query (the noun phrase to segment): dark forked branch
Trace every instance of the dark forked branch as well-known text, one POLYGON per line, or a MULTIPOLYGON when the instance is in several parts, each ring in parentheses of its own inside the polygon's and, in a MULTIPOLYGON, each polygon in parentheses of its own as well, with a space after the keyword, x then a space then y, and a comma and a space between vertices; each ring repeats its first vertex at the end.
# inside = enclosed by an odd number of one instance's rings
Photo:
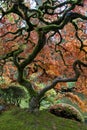
POLYGON ((51 89, 55 87, 57 83, 66 82, 76 82, 78 79, 80 75, 80 69, 79 71, 78 66, 80 66, 87 67, 87 64, 84 63, 79 60, 76 60, 73 64, 73 69, 75 73, 75 76, 71 78, 64 78, 58 77, 53 80, 51 84, 42 89, 39 93, 39 98, 43 97, 41 96, 45 94, 45 92, 46 92, 51 89))

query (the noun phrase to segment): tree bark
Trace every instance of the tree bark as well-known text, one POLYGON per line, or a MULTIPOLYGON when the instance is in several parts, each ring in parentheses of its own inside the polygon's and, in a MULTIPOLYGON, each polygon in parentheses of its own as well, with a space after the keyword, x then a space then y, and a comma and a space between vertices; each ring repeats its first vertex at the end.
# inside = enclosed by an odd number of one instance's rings
POLYGON ((35 113, 39 111, 40 106, 40 102, 38 98, 33 96, 34 97, 30 98, 29 103, 29 110, 31 113, 35 113))

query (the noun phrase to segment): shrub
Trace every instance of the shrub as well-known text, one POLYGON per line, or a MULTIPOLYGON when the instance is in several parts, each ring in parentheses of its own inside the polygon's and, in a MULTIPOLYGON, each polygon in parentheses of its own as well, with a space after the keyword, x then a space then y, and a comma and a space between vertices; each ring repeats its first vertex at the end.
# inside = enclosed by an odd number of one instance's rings
POLYGON ((21 88, 16 86, 8 86, 10 87, 1 89, 2 93, 1 91, 1 98, 4 99, 5 102, 7 103, 14 104, 18 106, 20 105, 21 99, 25 97, 26 93, 25 93, 24 89, 21 88))
POLYGON ((84 119, 81 113, 74 107, 68 104, 63 103, 59 103, 61 104, 51 106, 49 109, 50 113, 54 114, 54 115, 66 118, 72 119, 80 122, 84 122, 84 119))

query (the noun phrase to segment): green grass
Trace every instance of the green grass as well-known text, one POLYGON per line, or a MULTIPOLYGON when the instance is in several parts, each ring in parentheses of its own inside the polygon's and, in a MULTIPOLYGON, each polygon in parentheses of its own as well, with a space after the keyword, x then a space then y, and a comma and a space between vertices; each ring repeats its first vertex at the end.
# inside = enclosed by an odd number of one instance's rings
POLYGON ((0 115, 0 130, 87 130, 87 125, 83 124, 80 123, 75 121, 63 118, 57 117, 51 114, 46 111, 40 111, 40 112, 36 114, 32 114, 27 111, 28 110, 16 108, 12 110, 10 110, 5 112, 0 115))

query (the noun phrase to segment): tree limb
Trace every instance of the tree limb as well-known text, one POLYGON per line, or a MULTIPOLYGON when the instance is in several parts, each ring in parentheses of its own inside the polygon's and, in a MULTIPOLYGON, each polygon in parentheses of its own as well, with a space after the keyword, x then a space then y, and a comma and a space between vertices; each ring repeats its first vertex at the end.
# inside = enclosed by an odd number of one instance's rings
POLYGON ((39 90, 39 94, 38 98, 42 98, 40 97, 44 96, 45 93, 49 90, 55 87, 57 83, 66 82, 76 82, 78 79, 80 75, 80 72, 78 68, 78 65, 80 65, 84 67, 87 67, 87 64, 84 63, 78 60, 76 60, 73 64, 73 69, 75 73, 75 76, 71 78, 64 78, 58 77, 53 80, 51 84, 47 86, 40 91, 39 90))

